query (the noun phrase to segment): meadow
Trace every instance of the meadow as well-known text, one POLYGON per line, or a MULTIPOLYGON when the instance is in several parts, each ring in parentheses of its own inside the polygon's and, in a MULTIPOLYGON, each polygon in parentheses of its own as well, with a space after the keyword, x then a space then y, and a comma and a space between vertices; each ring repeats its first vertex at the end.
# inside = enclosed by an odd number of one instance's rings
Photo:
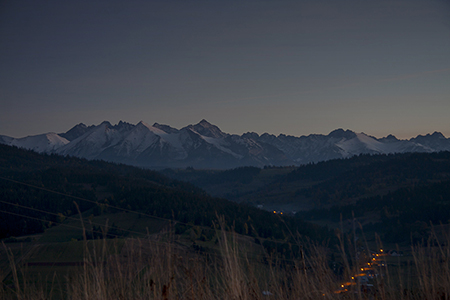
POLYGON ((0 267, 0 299, 406 299, 450 299, 450 282, 449 191, 450 153, 379 156, 360 156, 345 160, 337 160, 294 168, 241 168, 223 171, 211 170, 167 170, 173 178, 166 177, 157 172, 99 161, 90 161, 69 157, 46 155, 0 145, 0 267), (315 209, 295 214, 267 211, 256 207, 292 203, 299 205, 314 204, 315 209), (209 189, 223 192, 227 190, 236 194, 241 204, 207 195, 209 189), (179 179, 190 179, 190 184, 179 179))
POLYGON ((440 299, 450 299, 450 236, 430 232, 429 239, 411 247, 400 256, 393 256, 382 252, 382 243, 378 240, 375 252, 373 245, 352 243, 352 236, 339 235, 340 242, 334 250, 313 242, 298 241, 298 255, 293 258, 285 253, 269 252, 249 237, 225 230, 223 220, 219 220, 215 236, 209 241, 196 240, 190 230, 179 236, 172 229, 142 237, 88 240, 74 240, 67 242, 49 242, 52 236, 59 237, 53 231, 46 235, 47 242, 40 242, 41 237, 27 242, 3 243, 2 252, 2 283, 0 294, 2 299, 242 299, 440 299), (8 258, 7 265, 4 258, 8 258))

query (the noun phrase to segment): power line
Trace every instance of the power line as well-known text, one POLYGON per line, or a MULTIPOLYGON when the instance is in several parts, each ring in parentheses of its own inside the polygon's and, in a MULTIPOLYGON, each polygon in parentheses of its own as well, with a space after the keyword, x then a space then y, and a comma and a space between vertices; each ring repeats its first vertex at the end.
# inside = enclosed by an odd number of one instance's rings
MULTIPOLYGON (((87 202, 92 203, 97 205, 102 203, 84 198, 79 197, 56 191, 42 187, 19 181, 7 178, 0 176, 0 180, 1 179, 22 185, 41 190, 51 193, 87 202)), ((119 210, 124 212, 131 213, 147 217, 165 221, 175 224, 181 224, 192 227, 196 225, 180 221, 176 221, 166 218, 155 216, 140 212, 122 208, 105 203, 107 207, 119 210)), ((52 214, 56 214, 46 211, 41 212, 52 214)), ((22 206, 26 208, 37 210, 33 208, 22 206)), ((10 204, 12 203, 6 202, 4 202, 10 204)), ((101 223, 100 226, 104 226, 101 223)), ((0 201, 1 203, 5 201, 0 201)), ((143 233, 138 233, 141 234, 143 233)))
MULTIPOLYGON (((61 222, 57 222, 51 221, 45 219, 34 217, 29 216, 17 213, 6 211, 0 209, 0 213, 4 213, 17 216, 35 220, 48 223, 50 222, 62 226, 75 229, 83 230, 83 226, 80 226, 80 227, 67 224, 61 222)), ((155 240, 152 240, 153 242, 166 245, 174 245, 168 242, 163 242, 155 240)), ((105 235, 105 232, 91 229, 93 230, 89 230, 89 232, 103 234, 101 235, 105 235)), ((117 238, 123 237, 121 238, 127 238, 123 235, 113 234, 109 234, 117 238)), ((139 232, 134 232, 135 233, 142 235, 145 237, 149 237, 147 235, 139 232)), ((132 232, 134 231, 129 231, 129 230, 119 228, 120 230, 132 232)), ((72 218, 78 220, 80 220, 76 218, 72 218)))
MULTIPOLYGON (((0 176, 0 180, 1 179, 26 186, 41 190, 52 193, 71 198, 99 205, 99 202, 76 196, 71 195, 64 193, 52 190, 42 187, 37 186, 23 182, 3 177, 0 176)), ((132 213, 148 217, 167 221, 171 222, 175 222, 174 220, 169 219, 151 215, 144 213, 131 210, 115 206, 108 204, 106 204, 108 207, 119 210, 124 211, 122 212, 132 213)), ((178 221, 177 220, 176 223, 180 223, 186 225, 190 225, 190 224, 178 221)))
MULTIPOLYGON (((35 220, 43 222, 51 222, 63 226, 76 229, 83 230, 82 226, 80 227, 62 223, 58 222, 51 221, 44 219, 11 212, 2 210, 0 210, 0 213, 4 213, 17 216, 35 220)), ((249 257, 238 255, 239 259, 260 261, 262 259, 266 259, 270 256, 266 255, 262 255, 255 252, 248 252, 249 254, 253 254, 254 257, 249 257)), ((173 243, 165 242, 154 240, 152 240, 153 242, 164 245, 173 246, 173 243)), ((287 262, 295 262, 295 259, 277 258, 277 260, 287 262)), ((206 256, 206 254, 212 256, 218 257, 222 257, 222 255, 215 253, 199 253, 206 256)), ((95 230, 91 230, 88 232, 98 233, 104 235, 106 233, 99 231, 95 230)), ((121 236, 116 234, 110 234, 117 238, 121 237, 126 238, 125 236, 121 236)), ((120 230, 126 231, 133 232, 133 231, 122 229, 120 230)), ((138 232, 134 232, 137 233, 146 236, 143 234, 138 232)), ((75 217, 71 219, 76 219, 75 217)), ((3 202, 5 201, 0 201, 3 202)), ((49 213, 52 214, 54 213, 49 213)))
MULTIPOLYGON (((63 219, 68 219, 78 221, 80 221, 80 218, 73 217, 69 216, 65 216, 61 214, 51 212, 30 207, 14 203, 12 203, 0 200, 1 203, 3 203, 31 210, 56 216, 59 217, 63 216, 65 218, 63 219)), ((121 230, 124 231, 131 233, 142 235, 146 235, 141 232, 134 231, 126 229, 121 228, 117 227, 121 230)), ((104 226, 107 224, 103 224, 90 221, 89 224, 93 225, 104 226)), ((43 221, 52 222, 54 221, 44 220, 46 219, 41 219, 43 221)), ((61 222, 57 224, 65 225, 65 224, 61 222)), ((28 216, 22 215, 26 218, 28 216)), ((87 218, 82 218, 85 219, 87 218)))
MULTIPOLYGON (((84 201, 98 205, 102 203, 84 198, 79 197, 56 191, 42 187, 19 181, 7 178, 0 176, 0 179, 29 187, 63 196, 70 198, 79 200, 84 201)), ((105 204, 110 208, 116 209, 124 212, 131 213, 148 217, 156 219, 170 222, 176 224, 181 224, 186 225, 190 227, 196 226, 197 225, 186 223, 181 221, 177 221, 140 212, 122 208, 121 207, 105 204)), ((276 240, 270 240, 266 238, 257 237, 258 239, 263 240, 268 240, 271 242, 279 244, 285 244, 285 242, 276 240)), ((47 220, 41 219, 41 221, 50 222, 47 220)), ((133 232, 125 229, 120 229, 122 230, 131 232, 133 232)), ((42 211, 46 213, 55 214, 50 212, 42 211)), ((25 207, 29 209, 35 209, 30 207, 25 207)), ((103 224, 99 224, 99 226, 103 226, 103 224)), ((58 223, 64 225, 66 224, 58 223)), ((143 233, 135 232, 141 234, 143 233)), ((26 217, 28 216, 23 216, 26 217)))
MULTIPOLYGON (((81 227, 73 226, 74 225, 65 224, 60 222, 56 222, 40 218, 34 217, 29 216, 12 212, 1 210, 0 211, 0 212, 8 214, 26 218, 41 221, 41 222, 54 223, 63 226, 76 229, 82 229, 81 227)), ((93 231, 97 233, 103 233, 98 231, 97 231, 93 231)))

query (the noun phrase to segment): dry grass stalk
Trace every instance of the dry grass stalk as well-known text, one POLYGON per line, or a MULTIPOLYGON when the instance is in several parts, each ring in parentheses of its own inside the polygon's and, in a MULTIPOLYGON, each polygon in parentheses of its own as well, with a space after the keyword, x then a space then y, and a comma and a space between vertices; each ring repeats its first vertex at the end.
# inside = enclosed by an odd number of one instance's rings
MULTIPOLYGON (((71 275, 62 295, 51 292, 55 287, 41 286, 36 282, 26 281, 26 269, 16 263, 11 251, 7 251, 11 267, 12 288, 8 290, 4 285, 0 292, 0 296, 5 299, 96 299, 100 300, 107 299, 225 299, 235 300, 264 299, 383 299, 387 300, 396 299, 410 300, 427 299, 450 299, 450 252, 448 234, 445 240, 440 242, 436 233, 426 243, 412 247, 415 270, 406 277, 400 267, 380 270, 381 275, 374 280, 374 289, 370 292, 361 292, 361 286, 355 285, 349 287, 349 292, 339 294, 335 293, 341 282, 356 272, 358 262, 354 253, 347 253, 348 249, 354 249, 352 245, 344 247, 344 239, 341 235, 342 264, 344 269, 342 276, 337 276, 329 265, 329 257, 327 248, 311 243, 299 243, 301 255, 294 259, 289 259, 267 253, 264 258, 245 254, 247 247, 241 243, 242 238, 234 233, 219 229, 219 252, 198 253, 176 242, 174 236, 169 233, 161 234, 159 238, 149 237, 145 239, 109 240, 85 241, 86 259, 78 274, 71 275)), ((225 228, 223 220, 219 220, 219 225, 225 228)))

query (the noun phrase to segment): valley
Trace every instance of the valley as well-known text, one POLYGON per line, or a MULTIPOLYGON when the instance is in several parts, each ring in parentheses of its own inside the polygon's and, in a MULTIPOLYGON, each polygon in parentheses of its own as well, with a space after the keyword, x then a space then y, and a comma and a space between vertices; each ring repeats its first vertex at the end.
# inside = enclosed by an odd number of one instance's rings
MULTIPOLYGON (((236 278, 248 283, 230 288, 230 296, 238 290, 253 289, 257 299, 275 294, 274 285, 286 298, 314 291, 311 296, 322 294, 331 299, 365 287, 365 292, 384 293, 378 287, 383 285, 395 290, 400 280, 409 280, 408 291, 414 290, 418 279, 429 273, 425 269, 417 274, 417 267, 425 268, 422 252, 435 252, 437 243, 446 249, 449 245, 448 227, 450 198, 450 152, 377 155, 368 154, 299 166, 271 167, 240 167, 228 170, 187 168, 156 171, 102 161, 40 153, 0 144, 0 224, 3 246, 1 252, 2 280, 4 297, 15 291, 21 295, 38 292, 30 284, 52 287, 39 291, 53 299, 65 298, 69 294, 76 298, 83 289, 101 289, 108 298, 107 286, 122 287, 122 292, 138 297, 162 298, 170 291, 172 297, 188 292, 200 299, 204 293, 217 294, 236 278), (383 275, 379 278, 360 275, 360 255, 381 247, 390 253, 402 253, 402 257, 388 257, 368 271, 383 275), (286 285, 288 277, 299 281, 306 290, 286 285), (138 281, 136 277, 140 269, 137 263, 148 266, 138 281), (86 284, 86 278, 105 284, 96 287, 86 284), (301 264, 313 282, 297 272, 301 264), (133 291, 126 287, 131 281, 142 287, 133 291), (166 268, 172 268, 172 273, 157 277, 166 268), (203 277, 189 277, 190 272, 196 272, 203 277), (188 281, 193 278, 197 281, 195 289, 188 281), (351 273, 361 279, 351 281, 351 273), (156 286, 140 289, 151 282, 156 286), (392 272, 400 279, 391 280, 392 272), (277 266, 276 276, 270 266, 277 266), (208 289, 201 280, 208 280, 208 289), (173 287, 170 280, 177 280, 173 287), (116 274, 111 280, 108 274, 116 274)), ((439 260, 445 259, 444 252, 434 257, 439 260)))

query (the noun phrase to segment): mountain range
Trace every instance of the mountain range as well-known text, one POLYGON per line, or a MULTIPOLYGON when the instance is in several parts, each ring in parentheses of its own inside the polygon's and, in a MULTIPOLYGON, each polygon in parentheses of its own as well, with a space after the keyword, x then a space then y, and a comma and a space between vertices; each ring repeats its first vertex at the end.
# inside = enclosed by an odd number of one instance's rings
POLYGON ((260 167, 268 165, 282 166, 289 165, 299 165, 339 158, 345 158, 361 154, 384 154, 414 152, 429 152, 450 151, 450 139, 437 132, 416 137, 408 140, 401 140, 392 135, 380 139, 363 133, 356 133, 349 130, 337 129, 327 135, 317 134, 297 137, 281 134, 277 136, 266 133, 260 135, 253 132, 240 135, 224 133, 216 126, 203 119, 197 124, 177 129, 170 126, 156 123, 151 126, 141 121, 136 125, 120 121, 116 126, 106 121, 98 125, 87 126, 81 123, 64 133, 49 133, 19 138, 0 135, 0 143, 36 151, 42 153, 66 155, 90 159, 96 159, 151 168, 183 168, 187 167, 228 169, 243 166, 256 166, 260 167))

